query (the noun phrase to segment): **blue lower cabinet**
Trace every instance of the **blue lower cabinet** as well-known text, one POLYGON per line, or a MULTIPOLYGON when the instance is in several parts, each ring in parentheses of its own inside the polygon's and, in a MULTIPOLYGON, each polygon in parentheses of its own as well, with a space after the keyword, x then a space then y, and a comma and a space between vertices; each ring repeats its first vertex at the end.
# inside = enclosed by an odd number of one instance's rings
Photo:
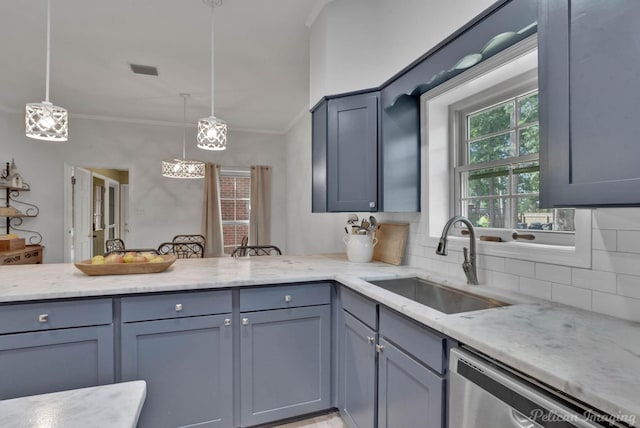
POLYGON ((0 400, 25 396, 114 383, 114 358, 113 325, 46 330, 42 331, 0 335, 0 400))
POLYGON ((378 428, 413 428, 417 427, 430 428, 443 428, 443 399, 445 380, 384 339, 380 337, 379 341, 378 386, 378 428))
POLYGON ((330 395, 331 365, 331 305, 312 306, 241 313, 240 340, 240 358, 241 426, 246 427, 323 410, 331 407, 330 395))
POLYGON ((145 380, 147 384, 147 394, 138 425, 142 428, 195 427, 220 428, 233 426, 233 363, 232 358, 233 340, 230 314, 214 315, 128 323, 122 325, 121 351, 122 359, 122 381, 145 380))
POLYGON ((376 332, 343 310, 344 321, 341 333, 342 338, 340 345, 342 349, 340 361, 340 378, 339 400, 341 414, 350 428, 371 428, 375 426, 376 402, 376 354, 375 350, 376 338, 376 332))

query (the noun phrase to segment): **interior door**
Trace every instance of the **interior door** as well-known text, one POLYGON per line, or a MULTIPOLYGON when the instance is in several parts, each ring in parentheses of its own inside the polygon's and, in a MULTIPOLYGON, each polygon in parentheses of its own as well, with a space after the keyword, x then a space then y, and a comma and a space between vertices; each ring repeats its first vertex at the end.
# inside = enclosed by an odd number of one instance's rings
POLYGON ((105 240, 120 238, 119 227, 119 199, 120 201, 119 192, 119 184, 117 181, 106 178, 105 212, 105 240))
POLYGON ((129 184, 122 184, 120 187, 120 237, 125 243, 128 242, 129 228, 130 209, 129 204, 129 184))
POLYGON ((72 252, 74 261, 90 259, 92 254, 92 197, 91 193, 92 183, 92 173, 85 169, 74 166, 73 177, 74 177, 72 202, 73 208, 73 247, 72 252))

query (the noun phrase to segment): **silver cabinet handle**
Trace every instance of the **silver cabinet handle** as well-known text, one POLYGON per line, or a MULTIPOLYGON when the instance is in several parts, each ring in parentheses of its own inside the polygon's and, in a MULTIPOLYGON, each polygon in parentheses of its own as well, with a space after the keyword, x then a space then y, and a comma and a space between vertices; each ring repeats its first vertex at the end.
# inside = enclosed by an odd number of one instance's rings
POLYGON ((38 317, 38 321, 41 323, 47 323, 49 315, 47 314, 40 314, 38 317))
POLYGON ((181 304, 176 304, 175 307, 175 311, 177 312, 181 312, 183 309, 183 305, 181 304))
POLYGON ((367 340, 369 344, 373 344, 375 342, 375 338, 373 337, 367 336, 367 340))
POLYGON ((284 301, 288 303, 292 301, 292 296, 290 295, 286 295, 285 294, 284 301))
POLYGON ((232 322, 231 323, 231 319, 228 318, 224 320, 224 326, 230 326, 232 322))
POLYGON ((249 319, 247 318, 242 318, 242 325, 246 325, 245 326, 249 324, 249 319))
POLYGON ((383 345, 376 344, 375 347, 376 347, 376 351, 377 353, 381 353, 383 351, 384 347, 383 345))

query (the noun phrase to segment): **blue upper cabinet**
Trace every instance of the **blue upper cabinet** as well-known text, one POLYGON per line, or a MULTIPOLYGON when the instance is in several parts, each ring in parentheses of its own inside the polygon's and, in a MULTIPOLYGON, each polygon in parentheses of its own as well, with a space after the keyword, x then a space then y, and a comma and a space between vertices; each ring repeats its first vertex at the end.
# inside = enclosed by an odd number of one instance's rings
POLYGON ((640 52, 638 48, 640 37, 640 2, 635 0, 596 1, 591 0, 541 0, 539 4, 539 62, 541 153, 541 205, 546 207, 579 206, 607 206, 640 205, 640 121, 635 117, 640 93, 640 52))

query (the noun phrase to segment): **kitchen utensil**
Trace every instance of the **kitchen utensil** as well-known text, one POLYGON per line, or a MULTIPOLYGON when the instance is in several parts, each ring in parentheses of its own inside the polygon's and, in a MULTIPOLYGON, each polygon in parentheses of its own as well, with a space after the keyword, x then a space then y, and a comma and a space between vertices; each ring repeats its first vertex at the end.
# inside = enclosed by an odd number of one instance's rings
POLYGON ((370 216, 369 219, 370 226, 369 227, 369 231, 371 232, 375 232, 377 229, 377 221, 375 217, 374 216, 370 216))
POLYGON ((358 223, 359 219, 357 215, 355 214, 349 214, 348 218, 347 223, 351 225, 355 225, 358 223))

